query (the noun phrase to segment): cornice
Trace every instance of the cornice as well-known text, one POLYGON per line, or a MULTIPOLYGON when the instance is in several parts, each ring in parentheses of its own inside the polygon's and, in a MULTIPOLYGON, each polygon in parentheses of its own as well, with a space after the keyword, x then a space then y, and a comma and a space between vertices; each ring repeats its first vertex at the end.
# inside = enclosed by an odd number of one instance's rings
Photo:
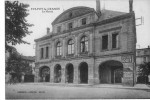
POLYGON ((81 54, 78 56, 72 56, 68 57, 70 56, 64 57, 55 58, 50 61, 36 62, 36 64, 42 64, 56 62, 69 61, 74 60, 87 59, 96 59, 110 57, 124 56, 131 55, 129 56, 133 56, 135 54, 132 52, 124 52, 122 53, 121 53, 117 54, 119 53, 114 54, 110 54, 104 55, 94 56, 94 54, 81 54))

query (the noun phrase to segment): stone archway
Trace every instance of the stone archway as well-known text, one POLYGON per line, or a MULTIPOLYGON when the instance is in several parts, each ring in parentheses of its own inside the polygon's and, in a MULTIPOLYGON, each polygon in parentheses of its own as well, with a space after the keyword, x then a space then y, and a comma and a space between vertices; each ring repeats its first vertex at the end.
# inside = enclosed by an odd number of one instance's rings
POLYGON ((42 68, 41 66, 40 72, 41 82, 50 82, 50 68, 47 66, 43 66, 42 68))
POLYGON ((88 64, 86 62, 82 62, 81 64, 80 62, 79 69, 79 75, 80 83, 88 83, 88 64))
POLYGON ((74 75, 74 71, 73 64, 67 64, 66 69, 66 83, 73 83, 74 75))
POLYGON ((123 73, 123 64, 122 63, 118 61, 111 60, 109 61, 103 62, 99 67, 99 77, 100 83, 111 84, 122 83, 123 73))
POLYGON ((61 81, 61 66, 58 64, 57 64, 54 69, 54 82, 56 83, 60 83, 61 81))

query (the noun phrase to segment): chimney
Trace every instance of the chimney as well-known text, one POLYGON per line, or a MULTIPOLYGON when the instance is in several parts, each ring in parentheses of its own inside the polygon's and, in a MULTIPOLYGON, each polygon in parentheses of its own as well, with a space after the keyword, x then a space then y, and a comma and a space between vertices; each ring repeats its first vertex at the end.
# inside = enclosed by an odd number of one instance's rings
POLYGON ((133 10, 133 0, 129 0, 129 12, 131 13, 133 10))
POLYGON ((100 4, 100 0, 96 0, 96 11, 98 14, 99 17, 101 14, 100 4))
POLYGON ((50 28, 47 27, 47 34, 51 33, 50 32, 50 28))

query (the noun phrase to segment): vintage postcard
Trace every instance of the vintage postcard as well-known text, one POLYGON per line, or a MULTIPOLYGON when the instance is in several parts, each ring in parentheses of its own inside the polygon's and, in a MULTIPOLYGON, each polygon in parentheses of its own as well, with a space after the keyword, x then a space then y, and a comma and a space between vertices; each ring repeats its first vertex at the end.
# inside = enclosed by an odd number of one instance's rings
POLYGON ((16 1, 8 0, 4 1, 5 17, 5 92, 5 98, 8 99, 79 99, 146 99, 150 98, 150 75, 150 28, 149 30, 150 22, 150 0, 141 1, 143 0, 66 0, 20 0, 16 1))

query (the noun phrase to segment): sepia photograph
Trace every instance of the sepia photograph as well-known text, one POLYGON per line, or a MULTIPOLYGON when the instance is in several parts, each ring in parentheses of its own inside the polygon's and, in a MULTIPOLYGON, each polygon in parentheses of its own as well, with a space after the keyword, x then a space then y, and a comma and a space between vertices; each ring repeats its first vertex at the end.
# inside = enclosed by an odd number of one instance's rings
POLYGON ((59 99, 150 99, 150 12, 150 0, 16 0, 3 0, 4 8, 4 23, 2 27, 4 30, 4 53, 5 53, 4 60, 4 76, 5 98, 7 100, 28 100, 59 99))

